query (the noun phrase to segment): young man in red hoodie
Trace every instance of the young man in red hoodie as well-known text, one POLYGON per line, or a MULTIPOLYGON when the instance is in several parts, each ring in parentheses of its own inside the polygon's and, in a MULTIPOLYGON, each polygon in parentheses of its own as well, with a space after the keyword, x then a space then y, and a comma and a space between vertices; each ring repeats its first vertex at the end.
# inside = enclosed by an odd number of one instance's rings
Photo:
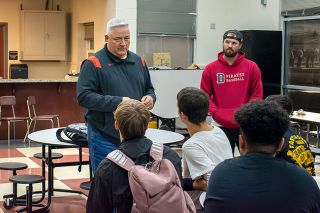
POLYGON ((226 134, 230 142, 233 153, 236 144, 239 145, 239 127, 234 118, 234 112, 241 106, 253 100, 262 99, 263 94, 263 90, 260 70, 256 63, 244 57, 244 53, 240 51, 243 43, 243 37, 242 33, 236 30, 227 30, 223 36, 223 52, 218 53, 218 59, 207 65, 202 75, 200 88, 208 94, 210 103, 209 106, 209 113, 213 119, 213 123, 221 127, 226 134))

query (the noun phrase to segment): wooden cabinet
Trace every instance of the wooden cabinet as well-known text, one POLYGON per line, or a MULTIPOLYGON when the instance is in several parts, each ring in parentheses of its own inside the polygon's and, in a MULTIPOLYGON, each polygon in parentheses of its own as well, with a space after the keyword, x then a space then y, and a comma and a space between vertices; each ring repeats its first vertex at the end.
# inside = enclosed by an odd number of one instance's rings
POLYGON ((62 11, 21 11, 21 49, 20 60, 36 60, 40 61, 61 60, 66 60, 66 13, 62 11))

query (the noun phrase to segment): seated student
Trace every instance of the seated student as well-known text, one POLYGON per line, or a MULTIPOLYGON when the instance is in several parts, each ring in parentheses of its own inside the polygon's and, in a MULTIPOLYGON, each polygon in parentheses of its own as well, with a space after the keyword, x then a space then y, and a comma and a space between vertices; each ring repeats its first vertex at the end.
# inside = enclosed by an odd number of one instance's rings
MULTIPOLYGON (((92 213, 110 213, 114 212, 121 213, 126 213, 130 212, 133 204, 133 199, 128 180, 128 172, 108 159, 104 159, 97 168, 94 178, 91 184, 90 190, 87 202, 87 212, 92 213)), ((120 150, 133 160, 138 165, 146 164, 152 160, 149 153, 152 141, 144 136, 148 125, 150 114, 148 110, 144 104, 135 100, 121 102, 114 113, 115 123, 115 128, 119 130, 121 143, 118 148, 120 150)), ((163 157, 171 161, 181 179, 181 159, 175 152, 164 145, 163 157)))
MULTIPOLYGON (((293 129, 289 128, 287 132, 284 135, 284 144, 280 150, 276 153, 275 157, 278 158, 283 159, 291 163, 297 164, 297 165, 306 169, 309 174, 315 176, 314 159, 308 143, 301 136, 297 135, 293 129)), ((287 96, 283 95, 270 95, 264 100, 269 101, 273 101, 277 103, 285 110, 286 110, 289 115, 292 113, 293 109, 292 102, 287 96)))
POLYGON ((254 101, 241 107, 235 114, 235 118, 239 125, 241 130, 240 141, 240 152, 241 156, 227 160, 221 163, 212 171, 204 205, 206 213, 212 212, 245 213, 282 213, 286 212, 295 213, 301 212, 316 213, 320 212, 320 192, 316 182, 306 170, 301 168, 296 165, 274 157, 277 150, 281 149, 284 142, 283 135, 288 130, 289 122, 288 114, 276 103, 267 101, 254 101))
POLYGON ((182 149, 183 171, 183 177, 187 179, 183 179, 183 186, 184 190, 188 191, 196 206, 197 212, 204 212, 199 202, 199 198, 202 192, 200 191, 206 191, 207 187, 207 177, 215 167, 218 164, 224 160, 233 157, 231 146, 225 133, 218 127, 209 125, 206 120, 208 113, 209 100, 207 94, 202 90, 192 87, 187 87, 180 91, 177 96, 179 116, 181 120, 186 126, 191 137, 183 145, 182 149))

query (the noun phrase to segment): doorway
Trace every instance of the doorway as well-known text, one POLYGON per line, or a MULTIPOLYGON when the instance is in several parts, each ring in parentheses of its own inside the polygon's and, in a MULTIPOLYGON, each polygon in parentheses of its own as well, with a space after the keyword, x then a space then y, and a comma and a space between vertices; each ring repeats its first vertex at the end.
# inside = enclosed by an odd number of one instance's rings
POLYGON ((5 78, 7 77, 6 73, 7 67, 7 24, 5 23, 0 23, 0 77, 4 79, 5 78))

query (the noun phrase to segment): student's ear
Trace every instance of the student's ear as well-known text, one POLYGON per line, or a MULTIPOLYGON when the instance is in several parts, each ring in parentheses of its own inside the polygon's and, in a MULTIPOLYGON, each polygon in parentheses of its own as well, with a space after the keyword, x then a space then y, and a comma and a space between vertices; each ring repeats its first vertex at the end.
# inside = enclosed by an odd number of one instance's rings
POLYGON ((282 150, 281 149, 284 144, 284 138, 282 137, 280 142, 277 147, 276 151, 282 150))
POLYGON ((242 155, 246 153, 246 148, 247 146, 245 137, 241 134, 239 136, 239 149, 240 155, 242 155))
POLYGON ((182 112, 179 112, 179 116, 182 121, 186 121, 187 120, 187 116, 182 112))

